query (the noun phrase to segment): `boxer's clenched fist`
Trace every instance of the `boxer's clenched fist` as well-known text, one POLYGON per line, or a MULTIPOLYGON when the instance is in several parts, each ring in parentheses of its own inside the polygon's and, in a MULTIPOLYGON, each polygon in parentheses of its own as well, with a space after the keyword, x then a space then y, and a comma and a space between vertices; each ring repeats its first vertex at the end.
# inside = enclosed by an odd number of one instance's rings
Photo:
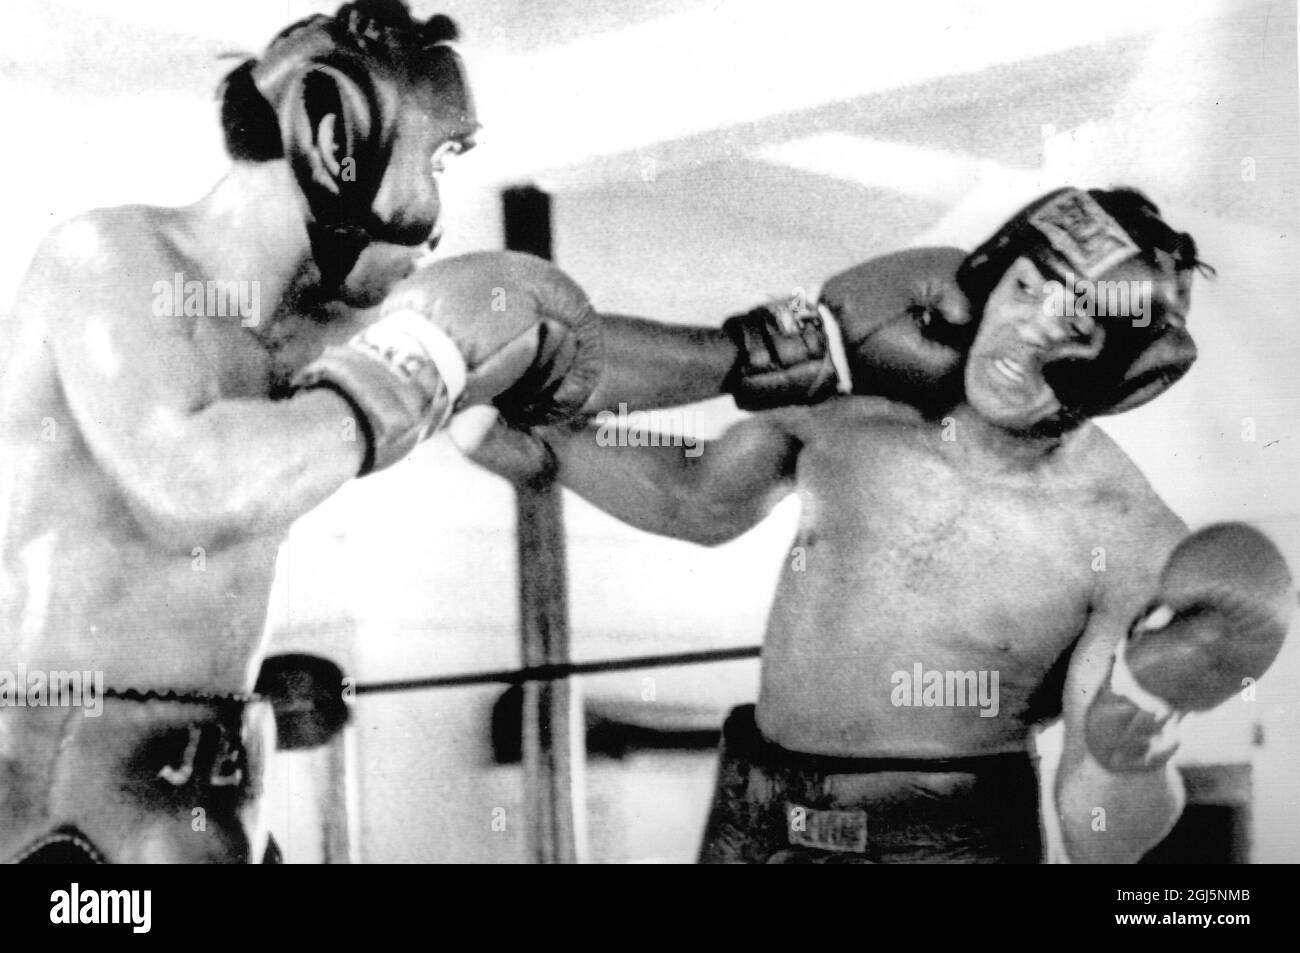
POLYGON ((925 405, 958 392, 962 359, 974 331, 968 304, 954 277, 965 253, 957 248, 919 248, 870 259, 826 280, 815 306, 797 299, 766 305, 728 319, 723 325, 741 354, 727 386, 742 409, 759 410, 786 405, 816 403, 838 392, 884 396, 925 405))
POLYGON ((956 272, 966 253, 954 247, 909 249, 875 258, 828 279, 822 287, 820 302, 839 324, 853 393, 877 395, 925 406, 939 397, 959 394, 963 358, 974 336, 975 327, 966 298, 957 283, 956 272))
POLYGON ((531 421, 562 419, 583 405, 602 371, 600 321, 581 289, 559 269, 533 256, 504 252, 471 254, 434 262, 398 284, 380 307, 380 319, 343 346, 330 348, 297 375, 296 387, 333 387, 351 403, 366 434, 368 450, 361 474, 384 468, 405 456, 420 441, 444 425, 456 408, 494 401, 513 418, 531 421))
POLYGON ((1256 679, 1266 671, 1281 650, 1296 598, 1286 562, 1271 541, 1246 525, 1229 523, 1208 527, 1186 538, 1172 553, 1162 573, 1157 594, 1136 620, 1117 652, 1109 680, 1089 707, 1086 723, 1088 750, 1109 771, 1146 770, 1168 760, 1178 744, 1173 730, 1184 713, 1211 710, 1242 689, 1244 679, 1256 679))
POLYGON ((755 411, 793 404, 814 404, 835 394, 842 376, 835 363, 824 323, 818 312, 800 297, 796 296, 787 300, 772 302, 726 320, 722 326, 738 349, 739 359, 726 386, 740 408, 755 411))

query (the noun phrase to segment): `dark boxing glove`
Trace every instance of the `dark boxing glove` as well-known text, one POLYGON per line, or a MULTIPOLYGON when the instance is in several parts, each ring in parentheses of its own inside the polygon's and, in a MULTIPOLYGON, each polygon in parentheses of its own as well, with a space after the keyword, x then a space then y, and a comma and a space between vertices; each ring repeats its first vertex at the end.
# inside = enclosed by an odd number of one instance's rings
POLYGON ((966 253, 956 248, 913 248, 870 260, 827 279, 815 306, 797 297, 730 318, 723 325, 741 353, 728 387, 742 409, 759 410, 782 405, 815 403, 837 393, 872 394, 923 405, 959 395, 961 364, 974 332, 969 307, 956 281, 956 271, 966 253))
POLYGON ((835 394, 843 375, 836 369, 826 328, 820 313, 798 294, 789 299, 772 302, 726 320, 722 327, 737 346, 740 357, 726 386, 742 409, 756 411, 794 404, 814 404, 835 394))

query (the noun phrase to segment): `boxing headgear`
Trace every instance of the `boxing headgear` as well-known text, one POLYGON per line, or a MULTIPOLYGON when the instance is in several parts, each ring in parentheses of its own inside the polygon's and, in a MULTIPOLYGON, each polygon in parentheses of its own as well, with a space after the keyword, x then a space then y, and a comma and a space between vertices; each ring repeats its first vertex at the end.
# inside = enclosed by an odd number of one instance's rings
POLYGON ((222 91, 222 119, 228 150, 234 158, 259 162, 287 157, 309 208, 307 226, 314 256, 327 286, 340 284, 365 246, 376 240, 411 246, 430 240, 440 212, 436 185, 427 167, 430 155, 417 156, 422 168, 414 175, 402 151, 421 147, 419 142, 403 142, 403 116, 417 111, 468 137, 477 125, 463 64, 448 42, 458 36, 455 24, 444 15, 416 22, 400 0, 363 0, 343 5, 334 16, 314 15, 289 26, 274 38, 260 59, 248 59, 227 76, 222 91), (318 142, 321 126, 331 116, 335 149, 328 156, 318 142))
POLYGON ((1028 258, 1046 278, 1068 289, 1087 281, 1093 288, 1106 285, 1106 276, 1127 263, 1140 262, 1156 280, 1146 285, 1153 290, 1140 317, 1097 314, 1097 324, 1105 338, 1096 357, 1061 359, 1043 366, 1044 379, 1056 394, 1066 417, 1081 418, 1122 412, 1149 401, 1182 377, 1196 358, 1196 347, 1184 324, 1189 301, 1192 270, 1205 268, 1197 259, 1195 243, 1189 234, 1176 232, 1160 218, 1159 209, 1136 189, 1085 190, 1060 189, 1030 203, 963 261, 956 276, 975 313, 982 314, 987 300, 1011 264, 1020 257, 1028 258))

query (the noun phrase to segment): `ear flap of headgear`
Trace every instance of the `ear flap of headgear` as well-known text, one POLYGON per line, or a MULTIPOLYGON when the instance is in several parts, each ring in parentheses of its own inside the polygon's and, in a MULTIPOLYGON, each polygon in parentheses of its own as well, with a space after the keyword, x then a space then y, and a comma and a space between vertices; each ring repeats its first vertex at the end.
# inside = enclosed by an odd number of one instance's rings
POLYGON ((376 169, 367 167, 383 158, 375 148, 380 119, 370 83, 349 71, 330 64, 315 64, 293 80, 287 94, 287 107, 282 118, 282 128, 295 174, 309 202, 314 219, 322 225, 360 224, 371 199, 376 169))
POLYGON ((1145 303, 1145 314, 1138 318, 1130 316, 1105 316, 1097 319, 1105 338, 1099 354, 1093 360, 1061 360, 1046 365, 1043 370, 1044 379, 1067 411, 1078 418, 1118 414, 1145 404, 1167 389, 1184 376, 1197 358, 1196 346, 1180 317, 1171 321, 1169 312, 1186 310, 1187 297, 1181 293, 1173 303, 1154 293, 1145 303))
POLYGON ((380 107, 369 77, 342 64, 314 63, 289 81, 281 123, 291 165, 309 206, 308 230, 315 258, 327 286, 342 281, 370 239, 363 231, 378 183, 377 171, 386 165, 380 107))

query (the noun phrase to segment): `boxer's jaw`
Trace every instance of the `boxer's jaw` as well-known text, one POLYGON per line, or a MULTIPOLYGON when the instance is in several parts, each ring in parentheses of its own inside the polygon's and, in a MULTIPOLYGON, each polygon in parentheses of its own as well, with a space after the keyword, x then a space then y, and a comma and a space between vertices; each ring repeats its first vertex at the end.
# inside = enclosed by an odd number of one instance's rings
POLYGON ((966 397, 970 404, 989 421, 1011 431, 1043 432, 1065 422, 1062 404, 1043 376, 1044 364, 1069 356, 1081 358, 1096 357, 1105 338, 1090 318, 1070 318, 1054 313, 1047 290, 1048 279, 1028 258, 1020 257, 1011 264, 987 300, 965 370, 966 397))
POLYGON ((365 248, 338 292, 338 300, 352 308, 369 308, 378 305, 393 287, 416 270, 417 266, 430 253, 430 244, 408 246, 381 242, 375 242, 365 248))
POLYGON ((1050 342, 1041 330, 1043 278, 1037 268, 1024 257, 1013 262, 986 301, 980 324, 967 361, 965 379, 967 400, 985 418, 995 424, 1011 430, 1027 429, 1061 408, 1042 376, 1043 355, 1050 342))

